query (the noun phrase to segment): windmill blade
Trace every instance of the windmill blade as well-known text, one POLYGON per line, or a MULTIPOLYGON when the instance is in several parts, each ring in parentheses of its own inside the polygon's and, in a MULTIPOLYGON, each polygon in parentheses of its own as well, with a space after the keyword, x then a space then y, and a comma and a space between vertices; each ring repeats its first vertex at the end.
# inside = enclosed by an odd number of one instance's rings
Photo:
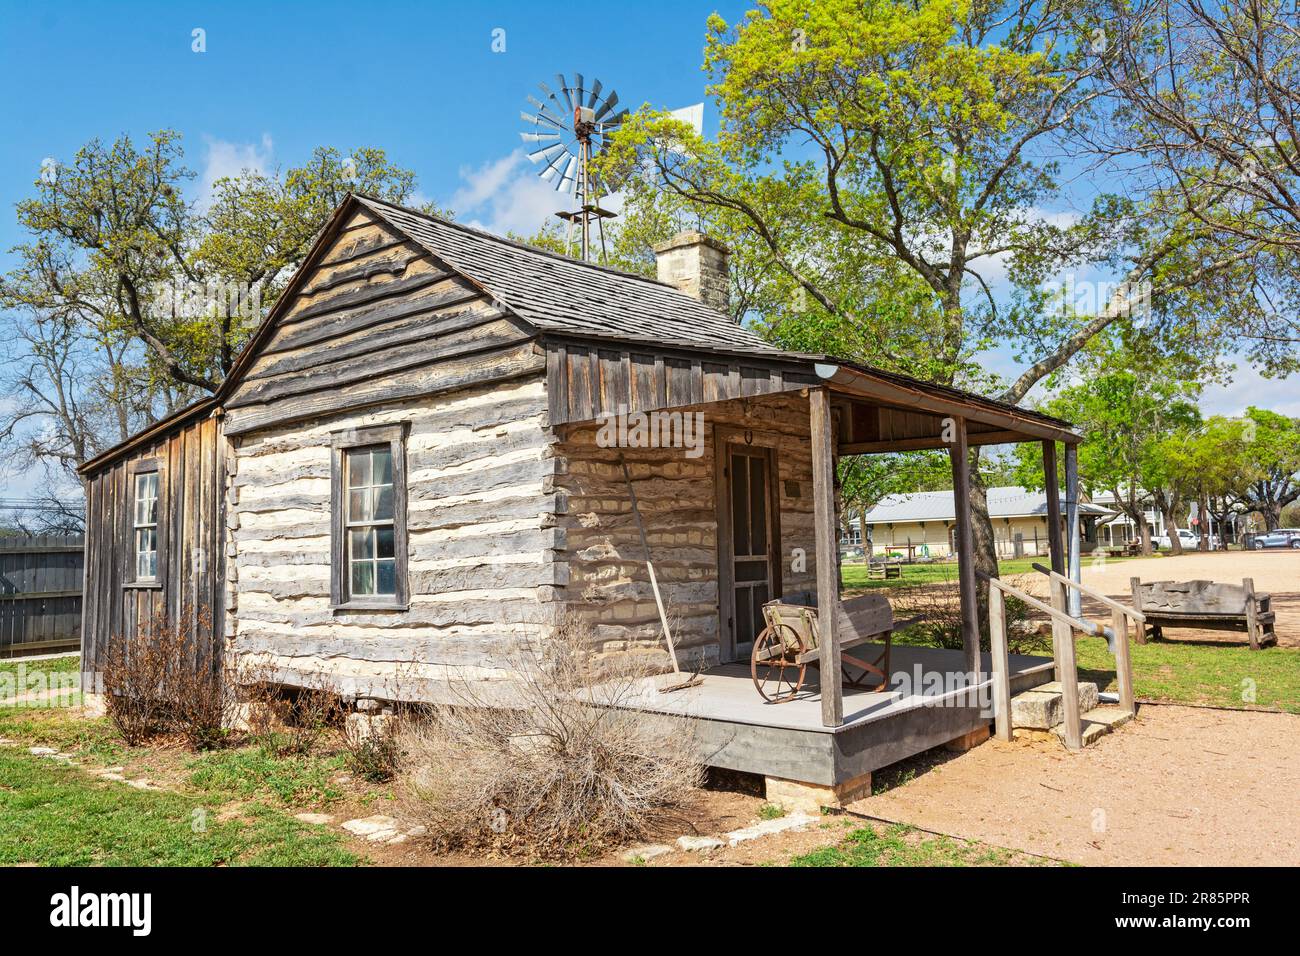
POLYGON ((576 169, 574 168, 578 166, 578 158, 574 156, 570 155, 559 180, 556 187, 557 192, 564 188, 567 182, 572 181, 576 190, 576 169))
POLYGON ((561 151, 548 159, 547 165, 538 176, 547 182, 551 182, 555 180, 558 175, 562 182, 563 177, 561 164, 565 163, 566 158, 572 163, 572 156, 567 150, 561 147, 561 151))
POLYGON ((553 144, 541 148, 527 154, 527 158, 534 163, 545 161, 549 164, 553 160, 562 155, 567 155, 567 150, 563 144, 553 144))
POLYGON ((586 104, 588 108, 594 108, 602 89, 602 83, 599 78, 593 80, 591 91, 586 104))
POLYGON ((575 102, 575 106, 580 106, 584 105, 585 96, 584 87, 584 76, 580 73, 575 73, 572 91, 575 102))
POLYGON ((570 95, 565 78, 563 74, 555 74, 560 88, 567 102, 567 106, 566 115, 573 115, 574 103, 570 95))
POLYGON ((522 117, 536 124, 542 121, 555 128, 566 132, 568 127, 560 118, 549 112, 545 105, 533 97, 526 97, 537 110, 535 114, 520 113, 522 117))
POLYGON ((519 134, 524 142, 537 143, 552 141, 557 141, 561 139, 561 134, 558 132, 536 133, 522 132, 519 134))
POLYGON ((610 95, 604 102, 601 108, 596 114, 595 118, 598 123, 612 111, 619 101, 617 91, 611 91, 610 95))

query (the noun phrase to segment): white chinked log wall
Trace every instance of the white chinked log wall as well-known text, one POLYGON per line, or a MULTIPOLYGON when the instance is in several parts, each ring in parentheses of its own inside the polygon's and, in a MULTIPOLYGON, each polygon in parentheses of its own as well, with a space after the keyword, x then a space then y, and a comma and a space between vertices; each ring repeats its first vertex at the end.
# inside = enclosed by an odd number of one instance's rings
POLYGON ((228 495, 229 534, 233 580, 227 636, 236 650, 311 685, 321 676, 340 688, 379 695, 392 679, 443 681, 450 677, 497 678, 518 642, 543 635, 556 606, 552 600, 558 567, 552 550, 564 542, 554 520, 558 500, 552 489, 555 463, 547 443, 545 384, 537 377, 290 424, 234 439, 228 495), (407 462, 410 606, 408 611, 334 611, 330 606, 330 433, 334 430, 409 421, 407 462))

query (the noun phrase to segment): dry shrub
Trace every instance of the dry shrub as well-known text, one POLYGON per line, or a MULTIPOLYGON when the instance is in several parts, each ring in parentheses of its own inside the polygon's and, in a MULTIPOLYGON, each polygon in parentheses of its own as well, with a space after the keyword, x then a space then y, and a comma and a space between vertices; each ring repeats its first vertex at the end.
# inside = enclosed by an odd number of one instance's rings
MULTIPOLYGON (((926 645, 960 650, 963 646, 959 582, 955 578, 949 582, 894 589, 890 591, 890 601, 896 618, 921 617, 920 621, 909 629, 910 633, 920 637, 926 645)), ((1041 633, 1033 610, 1021 600, 1008 596, 1005 600, 1005 617, 1007 630, 1008 648, 1011 653, 1031 654, 1051 649, 1050 637, 1041 633)), ((1037 576, 1023 575, 1004 579, 1012 586, 1021 591, 1028 591, 1037 576)), ((980 642, 983 652, 990 649, 987 619, 980 621, 980 642)))
POLYGON ((636 696, 656 697, 649 668, 629 655, 603 661, 598 678, 590 662, 587 641, 581 628, 566 625, 551 640, 518 653, 509 664, 510 680, 479 684, 461 682, 455 688, 455 705, 433 707, 424 721, 402 720, 398 745, 407 757, 404 812, 411 822, 426 827, 429 838, 441 849, 499 848, 546 857, 568 857, 595 852, 607 846, 645 838, 681 821, 703 777, 689 730, 678 720, 619 707, 636 696))
POLYGON ((418 719, 413 711, 407 708, 399 708, 397 712, 373 716, 362 714, 353 715, 342 722, 341 741, 348 770, 360 778, 373 783, 384 783, 393 779, 401 768, 404 758, 401 729, 407 723, 418 719))
POLYGON ((134 746, 154 736, 169 733, 180 734, 195 750, 219 746, 224 742, 237 704, 237 687, 198 635, 209 632, 207 611, 201 611, 194 622, 171 623, 163 613, 155 616, 149 625, 120 640, 109 642, 102 669, 106 712, 127 744, 134 746))
POLYGON ((241 687, 244 706, 244 723, 249 736, 276 756, 309 756, 316 750, 323 736, 333 728, 340 726, 343 716, 343 705, 337 693, 327 687, 289 687, 278 684, 271 670, 261 664, 246 659, 240 666, 238 683, 241 687))

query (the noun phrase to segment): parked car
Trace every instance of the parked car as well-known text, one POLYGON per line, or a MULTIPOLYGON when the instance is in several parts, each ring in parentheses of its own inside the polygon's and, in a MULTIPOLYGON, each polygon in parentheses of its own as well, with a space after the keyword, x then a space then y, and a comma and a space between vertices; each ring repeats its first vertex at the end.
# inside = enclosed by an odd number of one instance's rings
POLYGON ((1254 535, 1251 540, 1251 547, 1256 550, 1274 547, 1300 549, 1300 529, 1280 529, 1254 535))
MULTIPOLYGON (((1200 533, 1187 529, 1178 529, 1177 534, 1183 550, 1198 550, 1200 542, 1200 533)), ((1153 547, 1158 550, 1166 550, 1172 547, 1168 532, 1153 539, 1153 547)), ((1214 550, 1220 546, 1219 536, 1212 533, 1209 537, 1209 549, 1214 550)))

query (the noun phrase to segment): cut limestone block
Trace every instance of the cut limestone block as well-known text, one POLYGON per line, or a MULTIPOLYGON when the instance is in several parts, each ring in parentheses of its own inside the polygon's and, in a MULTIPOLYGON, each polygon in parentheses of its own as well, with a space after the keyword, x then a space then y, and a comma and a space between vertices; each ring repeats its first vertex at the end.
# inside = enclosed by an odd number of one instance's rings
POLYGON ((823 808, 836 810, 843 809, 847 804, 871 795, 871 774, 867 773, 833 786, 809 783, 773 777, 765 777, 765 794, 767 802, 777 805, 789 813, 820 814, 823 808))
MULTIPOLYGON (((1047 730, 1059 724, 1063 718, 1063 696, 1060 682, 1052 682, 1015 695, 1011 701, 1012 727, 1039 730, 1047 730)), ((1078 682, 1079 708, 1081 713, 1097 707, 1099 699, 1096 683, 1078 682)))
MULTIPOLYGON (((1106 734, 1131 720, 1134 716, 1123 708, 1112 706, 1100 706, 1084 712, 1081 716, 1081 734, 1083 746, 1087 746, 1106 734)), ((1063 740, 1063 727, 1059 726, 1052 731, 1063 740)))

